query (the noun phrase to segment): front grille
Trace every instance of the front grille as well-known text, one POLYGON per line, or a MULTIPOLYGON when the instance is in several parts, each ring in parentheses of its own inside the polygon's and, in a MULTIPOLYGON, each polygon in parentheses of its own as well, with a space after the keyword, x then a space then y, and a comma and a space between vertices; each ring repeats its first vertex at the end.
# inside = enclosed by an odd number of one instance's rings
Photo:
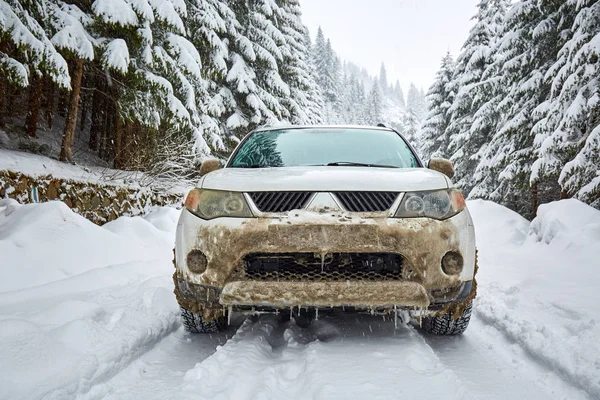
POLYGON ((305 207, 312 194, 311 192, 250 192, 249 194, 256 207, 262 212, 285 212, 296 209, 301 209, 305 207))
POLYGON ((335 196, 339 199, 345 209, 352 212, 380 212, 389 210, 398 196, 398 193, 394 192, 334 192, 335 196))
POLYGON ((379 281, 402 280, 403 259, 401 255, 390 253, 329 253, 323 256, 313 253, 255 253, 247 255, 244 259, 245 275, 245 280, 272 281, 379 281))

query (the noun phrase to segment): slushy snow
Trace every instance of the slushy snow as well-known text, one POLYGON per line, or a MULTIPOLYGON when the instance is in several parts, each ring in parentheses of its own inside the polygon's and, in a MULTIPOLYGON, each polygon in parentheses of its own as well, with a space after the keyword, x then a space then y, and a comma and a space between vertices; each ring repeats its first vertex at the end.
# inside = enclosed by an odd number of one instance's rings
POLYGON ((395 330, 393 320, 362 314, 323 316, 306 329, 268 314, 249 318, 238 316, 224 333, 209 335, 188 335, 182 328, 171 279, 174 232, 179 211, 160 207, 144 217, 123 217, 101 227, 91 224, 59 202, 21 206, 10 200, 0 200, 0 399, 163 399, 352 399, 372 398, 447 399, 593 399, 600 398, 599 292, 600 272, 597 252, 600 247, 600 212, 576 200, 565 200, 541 206, 537 218, 531 223, 501 205, 481 200, 468 202, 475 223, 479 253, 479 292, 471 325, 462 337, 426 336, 413 325, 402 325, 395 330))

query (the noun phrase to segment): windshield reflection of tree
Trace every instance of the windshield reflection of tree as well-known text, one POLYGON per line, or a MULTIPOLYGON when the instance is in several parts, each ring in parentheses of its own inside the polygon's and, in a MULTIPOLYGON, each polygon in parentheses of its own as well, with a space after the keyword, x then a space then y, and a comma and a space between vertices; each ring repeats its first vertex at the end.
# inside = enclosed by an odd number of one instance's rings
POLYGON ((267 167, 280 167, 284 166, 281 154, 277 149, 277 138, 283 132, 270 132, 266 133, 261 133, 253 135, 244 145, 241 149, 236 158, 234 167, 250 167, 254 166, 267 167))

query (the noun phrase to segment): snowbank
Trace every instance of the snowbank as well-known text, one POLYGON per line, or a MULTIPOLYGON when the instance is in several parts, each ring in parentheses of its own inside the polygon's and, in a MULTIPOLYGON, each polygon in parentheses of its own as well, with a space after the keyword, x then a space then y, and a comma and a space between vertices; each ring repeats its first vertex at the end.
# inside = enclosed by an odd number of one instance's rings
POLYGON ((172 251, 178 211, 170 208, 161 208, 145 217, 121 217, 102 228, 74 213, 62 202, 20 205, 13 200, 0 200, 0 207, 0 329, 0 399, 73 398, 90 390, 94 385, 111 377, 180 325, 178 307, 172 292, 172 251))
POLYGON ((600 344, 597 340, 600 336, 600 312, 598 306, 600 302, 600 262, 597 257, 600 246, 600 211, 577 200, 564 200, 540 206, 537 217, 530 224, 512 211, 489 201, 478 200, 467 203, 474 217, 479 251, 479 294, 475 311, 476 317, 500 330, 512 341, 519 343, 530 355, 573 382, 593 398, 600 398, 600 344))
POLYGON ((530 234, 531 238, 544 243, 565 248, 580 244, 600 243, 600 212, 575 198, 554 203, 541 205, 538 210, 538 215, 531 224, 530 229, 530 234))

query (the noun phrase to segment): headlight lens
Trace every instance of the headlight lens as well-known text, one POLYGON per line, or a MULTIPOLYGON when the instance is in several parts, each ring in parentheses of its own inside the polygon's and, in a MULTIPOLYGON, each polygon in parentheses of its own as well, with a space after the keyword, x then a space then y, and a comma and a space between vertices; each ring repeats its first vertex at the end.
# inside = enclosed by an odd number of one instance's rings
POLYGON ((461 191, 456 189, 450 189, 446 190, 442 190, 423 192, 409 192, 405 193, 404 197, 394 217, 402 218, 421 217, 427 217, 441 220, 449 218, 461 212, 466 206, 464 198, 461 191))
POLYGON ((185 205, 188 210, 203 219, 212 219, 220 217, 253 217, 253 216, 242 193, 225 191, 196 189, 192 189, 186 198, 185 205))

